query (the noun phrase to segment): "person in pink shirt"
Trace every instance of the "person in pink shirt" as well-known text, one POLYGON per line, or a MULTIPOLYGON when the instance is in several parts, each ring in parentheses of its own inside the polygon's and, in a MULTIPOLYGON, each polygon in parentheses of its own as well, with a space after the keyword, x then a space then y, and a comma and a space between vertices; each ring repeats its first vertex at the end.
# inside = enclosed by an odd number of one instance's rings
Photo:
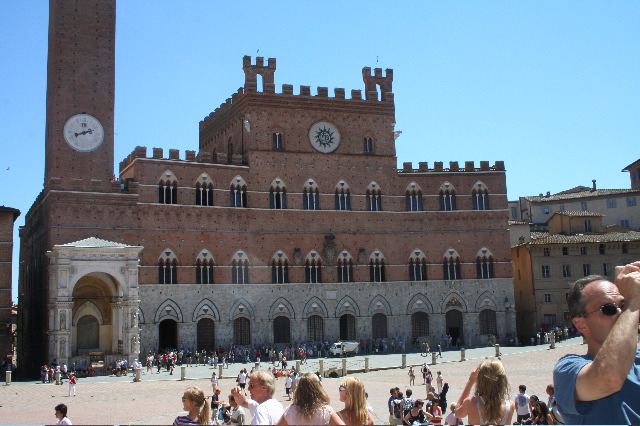
POLYGON ((345 424, 329 404, 330 400, 326 392, 319 381, 317 375, 310 373, 306 373, 299 379, 299 383, 293 396, 293 404, 286 408, 282 416, 277 425, 320 425, 324 424, 339 425, 345 424))

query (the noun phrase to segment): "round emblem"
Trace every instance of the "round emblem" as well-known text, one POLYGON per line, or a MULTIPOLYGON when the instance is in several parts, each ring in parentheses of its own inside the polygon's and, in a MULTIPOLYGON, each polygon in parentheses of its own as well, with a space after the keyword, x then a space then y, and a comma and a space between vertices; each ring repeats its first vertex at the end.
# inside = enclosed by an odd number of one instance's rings
POLYGON ((320 121, 312 125, 309 131, 309 139, 312 146, 320 152, 325 153, 333 152, 340 145, 340 134, 337 128, 332 124, 324 121, 320 121))
POLYGON ((104 139, 104 128, 98 119, 88 114, 76 114, 68 119, 64 126, 64 138, 70 147, 77 151, 84 152, 89 152, 98 148, 102 143, 104 139))

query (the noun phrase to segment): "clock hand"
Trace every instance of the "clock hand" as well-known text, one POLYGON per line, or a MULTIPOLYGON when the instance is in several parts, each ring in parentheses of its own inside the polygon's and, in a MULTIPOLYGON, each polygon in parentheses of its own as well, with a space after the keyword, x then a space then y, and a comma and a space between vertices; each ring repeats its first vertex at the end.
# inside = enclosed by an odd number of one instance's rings
POLYGON ((74 134, 76 138, 81 135, 90 134, 92 134, 93 130, 91 129, 87 129, 89 130, 86 130, 82 132, 78 133, 74 133, 74 134))

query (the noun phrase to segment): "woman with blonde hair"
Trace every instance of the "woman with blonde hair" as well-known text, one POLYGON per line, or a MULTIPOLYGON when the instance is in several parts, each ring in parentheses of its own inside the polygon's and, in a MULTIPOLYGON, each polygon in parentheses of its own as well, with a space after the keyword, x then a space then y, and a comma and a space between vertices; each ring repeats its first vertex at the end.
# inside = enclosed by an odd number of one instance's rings
POLYGON ((337 413, 340 418, 348 425, 374 425, 374 420, 371 414, 367 409, 364 385, 360 380, 350 377, 346 377, 342 382, 339 388, 340 394, 340 401, 344 402, 345 408, 337 413))
POLYGON ((330 400, 326 392, 322 386, 317 375, 310 373, 306 373, 300 377, 298 385, 293 395, 293 403, 285 409, 284 414, 276 425, 318 425, 322 424, 341 425, 345 424, 340 418, 329 404, 330 400))
POLYGON ((173 425, 212 425, 209 406, 206 402, 206 398, 204 392, 200 389, 196 387, 189 387, 184 392, 182 397, 183 409, 189 413, 185 416, 179 416, 174 420, 173 425))
POLYGON ((455 412, 456 417, 463 418, 468 416, 467 423, 480 425, 489 424, 511 424, 514 411, 515 403, 508 398, 508 380, 502 363, 496 359, 485 359, 470 375, 467 383, 458 402, 458 407, 455 412), (475 396, 469 397, 471 389, 475 385, 475 396))

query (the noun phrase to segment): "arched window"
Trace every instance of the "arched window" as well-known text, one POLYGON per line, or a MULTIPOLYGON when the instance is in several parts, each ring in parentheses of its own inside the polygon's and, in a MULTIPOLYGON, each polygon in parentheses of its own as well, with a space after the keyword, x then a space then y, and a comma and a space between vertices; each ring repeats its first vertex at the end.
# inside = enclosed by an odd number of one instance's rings
POLYGON ((177 204, 177 190, 178 186, 176 176, 170 171, 168 170, 163 173, 164 174, 160 177, 158 187, 159 203, 164 204, 177 204))
POLYGON ((477 182, 472 189, 472 200, 473 210, 489 210, 489 193, 487 188, 485 184, 481 182, 477 182))
POLYGON ((202 206, 213 206, 213 183, 209 176, 205 173, 203 173, 196 183, 195 186, 195 204, 202 206))
POLYGON ((381 190, 376 182, 371 182, 368 187, 366 193, 366 211, 382 211, 381 200, 381 190))
POLYGON ((271 267, 272 271, 272 283, 289 283, 288 270, 288 259, 283 251, 279 251, 272 257, 272 263, 271 267))
POLYGON ((440 210, 443 211, 449 211, 456 210, 456 197, 455 188, 449 182, 445 182, 440 188, 439 196, 440 210))
POLYGON ((479 334, 497 334, 496 317, 496 312, 491 309, 485 309, 480 311, 479 318, 479 334))
POLYGON ((409 260, 409 277, 410 281, 427 281, 427 263, 426 258, 423 252, 419 249, 415 249, 411 254, 409 260))
POLYGON ((372 316, 372 338, 374 339, 383 338, 387 338, 388 336, 387 316, 382 313, 377 313, 372 316))
POLYGON ((449 249, 445 254, 444 258, 443 263, 444 280, 454 280, 461 279, 460 259, 458 253, 453 249, 449 249))
POLYGON ((317 184, 310 178, 305 184, 303 191, 303 209, 308 210, 320 210, 319 195, 319 190, 317 184))
POLYGON ((411 182, 406 189, 406 211, 423 211, 422 193, 420 188, 415 182, 411 182))
POLYGON ((340 181, 336 187, 335 194, 335 210, 351 210, 350 197, 350 193, 348 185, 344 181, 340 181))
POLYGON ((421 337, 429 336, 429 317, 427 313, 423 312, 415 312, 411 315, 412 333, 412 337, 416 338, 421 337))
POLYGON ((350 282, 354 282, 353 269, 353 260, 351 255, 345 250, 338 256, 337 263, 338 282, 345 283, 350 282))
POLYGON ((158 262, 158 282, 161 284, 177 284, 177 258, 173 251, 169 249, 165 249, 159 258, 158 262))
POLYGON ((230 185, 230 207, 247 207, 247 185, 243 178, 237 175, 232 181, 230 185))
POLYGON ((251 344, 251 322, 248 318, 240 317, 234 320, 234 345, 247 345, 251 344))
POLYGON ((271 184, 270 193, 270 209, 286 209, 286 188, 284 184, 280 178, 276 178, 271 184))
POLYGON ((231 280, 233 284, 249 284, 249 264, 247 255, 243 251, 239 250, 233 257, 231 266, 232 266, 231 270, 232 274, 231 280))
POLYGON ((373 141, 371 137, 365 137, 363 138, 363 142, 364 148, 363 146, 364 153, 372 153, 373 151, 373 141))
POLYGON ((386 280, 385 262, 384 257, 380 251, 376 249, 371 255, 369 260, 370 266, 370 282, 385 282, 386 280))
POLYGON ((321 274, 321 260, 319 254, 315 251, 310 252, 305 261, 305 283, 322 283, 321 274))
POLYGON ((273 149, 275 149, 279 150, 283 148, 282 141, 282 133, 278 132, 274 132, 273 134, 272 132, 272 143, 273 149))
POLYGON ((487 279, 494 278, 493 258, 492 254, 488 249, 483 247, 478 253, 476 261, 477 277, 479 279, 487 279))
POLYGON ((320 342, 324 340, 324 328, 323 317, 316 315, 311 315, 307 320, 307 341, 312 342, 320 342))
POLYGON ((214 266, 214 260, 212 255, 206 250, 202 250, 198 256, 196 260, 196 284, 213 284, 214 282, 213 274, 214 266))

